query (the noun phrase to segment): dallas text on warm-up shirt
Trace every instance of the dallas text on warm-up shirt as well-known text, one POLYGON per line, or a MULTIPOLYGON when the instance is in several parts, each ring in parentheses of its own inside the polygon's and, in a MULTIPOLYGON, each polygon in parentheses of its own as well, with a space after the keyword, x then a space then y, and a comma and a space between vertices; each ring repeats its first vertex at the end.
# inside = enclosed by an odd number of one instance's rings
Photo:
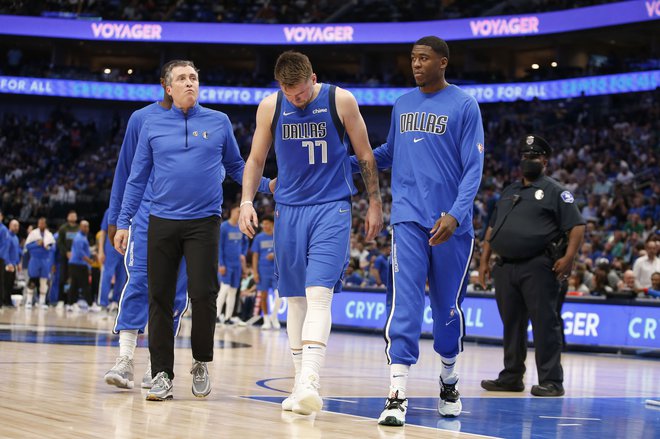
MULTIPOLYGON (((406 222, 415 222, 430 229, 443 214, 449 214, 457 220, 459 225, 454 234, 474 233, 472 223, 473 202, 479 187, 483 170, 484 134, 480 110, 475 99, 453 84, 435 93, 424 93, 416 89, 398 98, 393 108, 387 142, 373 151, 380 170, 391 168, 392 207, 391 224, 406 222)), ((356 158, 351 157, 352 171, 359 172, 356 158)))

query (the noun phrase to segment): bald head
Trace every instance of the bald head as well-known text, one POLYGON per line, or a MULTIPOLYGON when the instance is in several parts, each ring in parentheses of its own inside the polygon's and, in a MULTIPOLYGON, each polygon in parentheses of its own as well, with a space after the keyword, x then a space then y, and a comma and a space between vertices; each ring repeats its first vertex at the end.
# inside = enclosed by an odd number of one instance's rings
POLYGON ((19 230, 20 226, 19 222, 15 219, 10 221, 8 228, 12 233, 17 234, 19 230))
POLYGON ((88 221, 84 220, 82 220, 79 227, 81 232, 86 235, 89 233, 89 225, 88 221))

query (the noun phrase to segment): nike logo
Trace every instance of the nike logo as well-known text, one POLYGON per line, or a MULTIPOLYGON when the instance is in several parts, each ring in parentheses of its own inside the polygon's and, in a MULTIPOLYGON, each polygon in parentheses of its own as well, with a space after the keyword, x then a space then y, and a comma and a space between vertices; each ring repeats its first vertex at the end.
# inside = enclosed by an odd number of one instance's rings
POLYGON ((295 113, 297 111, 294 111, 290 112, 283 112, 283 116, 287 116, 295 113))
POLYGON ((407 375, 401 374, 399 375, 393 375, 393 378, 403 377, 407 375))
POLYGON ((418 143, 420 141, 424 140, 424 138, 414 138, 414 143, 418 143))
POLYGON ((453 319, 447 322, 446 323, 445 325, 447 326, 452 323, 452 322, 456 320, 457 319, 453 319))
POLYGON ((339 212, 341 213, 345 213, 350 211, 350 209, 341 209, 340 207, 339 212))

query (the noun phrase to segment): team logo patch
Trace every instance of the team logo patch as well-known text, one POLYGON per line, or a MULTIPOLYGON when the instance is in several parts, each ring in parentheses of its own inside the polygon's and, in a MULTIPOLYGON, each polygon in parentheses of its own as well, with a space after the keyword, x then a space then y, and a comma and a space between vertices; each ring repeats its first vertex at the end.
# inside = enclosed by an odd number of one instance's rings
POLYGON ((481 143, 477 143, 477 148, 479 152, 479 153, 483 153, 484 151, 484 145, 481 143))
POLYGON ((199 134, 198 131, 193 131, 192 135, 195 137, 198 137, 199 134))
POLYGON ((527 136, 526 140, 526 144, 528 145, 532 145, 534 142, 534 136, 527 136))
POLYGON ((207 131, 203 131, 202 136, 204 139, 208 139, 208 133, 207 131))
POLYGON ((275 217, 278 218, 279 218, 279 210, 276 210, 275 213, 275 217))
POLYGON ((574 198, 572 194, 568 191, 565 191, 561 193, 561 197, 564 202, 567 203, 572 203, 574 202, 574 198))
POLYGON ((450 311, 449 316, 451 318, 455 316, 456 312, 454 308, 453 307, 450 311))
POLYGON ((542 200, 544 197, 544 191, 540 189, 536 191, 534 197, 538 200, 542 200))

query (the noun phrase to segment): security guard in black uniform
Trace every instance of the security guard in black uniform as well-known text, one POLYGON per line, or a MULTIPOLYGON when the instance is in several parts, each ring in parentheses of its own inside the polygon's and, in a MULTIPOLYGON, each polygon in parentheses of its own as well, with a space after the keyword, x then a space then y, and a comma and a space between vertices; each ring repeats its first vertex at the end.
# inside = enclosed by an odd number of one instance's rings
POLYGON ((530 318, 532 323, 539 384, 532 387, 531 393, 536 396, 560 396, 564 395, 562 366, 560 362, 563 329, 556 309, 560 292, 560 283, 568 277, 572 269, 574 259, 584 235, 585 223, 574 201, 573 195, 553 179, 543 174, 552 150, 546 140, 534 135, 527 135, 521 145, 521 168, 523 179, 510 185, 504 189, 489 223, 480 263, 480 280, 483 286, 490 271, 489 262, 492 250, 497 256, 493 272, 496 300, 504 328, 504 368, 496 380, 483 380, 480 385, 488 391, 524 391, 523 379, 527 349, 527 325, 530 318))

